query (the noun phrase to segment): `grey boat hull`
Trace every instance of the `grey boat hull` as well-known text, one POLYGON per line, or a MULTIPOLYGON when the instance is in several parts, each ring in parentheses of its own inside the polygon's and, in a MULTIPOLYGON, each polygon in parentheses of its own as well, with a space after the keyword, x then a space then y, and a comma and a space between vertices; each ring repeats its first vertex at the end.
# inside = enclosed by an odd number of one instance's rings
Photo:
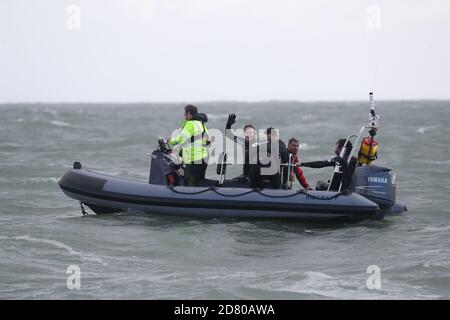
POLYGON ((59 180, 59 186, 66 195, 87 205, 98 214, 116 212, 131 209, 153 214, 216 218, 279 218, 316 220, 349 218, 358 220, 384 217, 377 204, 354 192, 346 194, 339 194, 335 192, 313 191, 302 193, 292 190, 282 190, 266 189, 258 192, 247 188, 232 188, 178 187, 172 188, 162 185, 154 185, 142 181, 111 176, 83 169, 71 169, 59 180))

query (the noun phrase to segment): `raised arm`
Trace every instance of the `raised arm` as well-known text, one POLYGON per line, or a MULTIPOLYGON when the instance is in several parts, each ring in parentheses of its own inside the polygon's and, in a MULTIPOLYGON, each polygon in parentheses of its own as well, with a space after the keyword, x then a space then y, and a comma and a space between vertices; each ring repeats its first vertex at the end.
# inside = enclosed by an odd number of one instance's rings
POLYGON ((233 134, 231 127, 235 122, 236 116, 235 114, 229 114, 227 124, 226 122, 225 135, 226 137, 234 141, 234 143, 237 143, 242 145, 245 143, 245 139, 242 137, 237 136, 233 134))
POLYGON ((335 164, 335 162, 334 157, 333 159, 322 161, 303 162, 302 161, 300 165, 304 167, 317 168, 322 168, 332 166, 336 165, 335 164))

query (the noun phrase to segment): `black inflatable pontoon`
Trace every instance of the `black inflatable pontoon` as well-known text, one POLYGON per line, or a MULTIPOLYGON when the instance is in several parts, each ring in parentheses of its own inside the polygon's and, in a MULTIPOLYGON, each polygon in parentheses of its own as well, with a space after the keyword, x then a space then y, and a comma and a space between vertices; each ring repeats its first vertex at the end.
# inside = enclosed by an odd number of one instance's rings
POLYGON ((292 190, 283 190, 267 189, 258 191, 246 188, 208 187, 170 187, 162 185, 153 185, 141 181, 115 177, 110 176, 83 169, 71 169, 59 180, 59 185, 66 195, 85 204, 98 214, 115 212, 130 209, 151 213, 205 217, 271 218, 335 218, 350 217, 358 219, 375 218, 380 216, 380 206, 357 193, 346 193, 319 191, 300 192, 292 190))

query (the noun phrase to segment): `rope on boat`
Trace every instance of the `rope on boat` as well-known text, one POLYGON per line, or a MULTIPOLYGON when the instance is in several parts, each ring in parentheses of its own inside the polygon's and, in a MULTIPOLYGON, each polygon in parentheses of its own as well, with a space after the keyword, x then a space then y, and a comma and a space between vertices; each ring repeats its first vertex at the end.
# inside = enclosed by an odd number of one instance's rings
POLYGON ((179 194, 188 195, 194 195, 201 194, 206 192, 211 191, 219 195, 226 197, 237 197, 246 195, 254 192, 266 197, 271 198, 287 198, 299 195, 300 194, 304 194, 308 197, 312 198, 316 200, 332 200, 337 198, 343 195, 348 195, 350 191, 345 191, 339 192, 334 195, 330 196, 317 196, 307 192, 306 190, 301 189, 297 190, 293 193, 288 195, 271 195, 264 193, 257 189, 252 189, 248 191, 238 194, 224 194, 218 191, 216 187, 208 187, 202 190, 194 192, 185 192, 177 190, 172 186, 169 186, 169 189, 175 193, 179 194))

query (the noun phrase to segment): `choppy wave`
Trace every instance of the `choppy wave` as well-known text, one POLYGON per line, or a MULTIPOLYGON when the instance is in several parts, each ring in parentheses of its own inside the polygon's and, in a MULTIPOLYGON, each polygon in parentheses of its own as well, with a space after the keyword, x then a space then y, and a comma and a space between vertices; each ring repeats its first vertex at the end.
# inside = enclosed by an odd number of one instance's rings
POLYGON ((55 116, 58 114, 58 111, 50 108, 45 108, 43 111, 52 115, 55 116))
MULTIPOLYGON (((432 108, 434 102, 413 102, 420 107, 412 110, 411 103, 376 104, 381 117, 377 137, 380 144, 378 164, 391 167, 397 175, 397 199, 407 204, 410 211, 404 215, 386 218, 385 221, 327 225, 302 222, 268 221, 205 220, 130 213, 81 217, 79 203, 65 196, 56 183, 75 161, 81 161, 85 168, 132 177, 148 177, 149 160, 142 156, 156 147, 158 136, 168 135, 181 122, 183 106, 176 104, 155 108, 129 108, 125 105, 98 106, 94 105, 34 105, 3 107, 0 122, 0 222, 0 261, 3 277, 9 277, 0 297, 21 298, 39 297, 50 298, 67 297, 67 290, 55 280, 55 268, 64 276, 67 263, 76 259, 89 277, 82 283, 90 288, 83 291, 91 298, 208 298, 210 294, 219 298, 276 299, 404 298, 421 299, 450 298, 447 286, 449 267, 448 261, 449 203, 445 188, 450 185, 450 126, 450 103, 432 108), (373 263, 379 263, 382 271, 382 286, 380 291, 367 289, 365 267, 373 263)), ((258 128, 265 128, 268 124, 281 127, 281 137, 301 137, 301 158, 316 160, 333 151, 335 140, 356 132, 367 120, 368 110, 358 105, 337 104, 338 108, 306 103, 280 106, 275 102, 268 104, 236 104, 237 128, 250 121, 258 128)), ((230 111, 230 104, 217 103, 209 117, 223 128, 230 111)), ((332 168, 317 169, 306 168, 305 173, 312 185, 318 180, 330 179, 332 168)), ((214 166, 209 166, 209 177, 217 178, 214 166)), ((230 170, 241 171, 240 166, 231 166, 230 170)))
POLYGON ((96 255, 89 254, 74 250, 73 248, 61 242, 54 240, 49 239, 35 238, 28 235, 21 236, 7 237, 0 236, 0 240, 13 240, 26 241, 38 243, 46 244, 65 250, 69 255, 77 256, 83 260, 99 263, 103 265, 107 265, 102 259, 95 256, 96 255))
POLYGON ((49 122, 50 124, 61 127, 74 127, 71 124, 63 121, 57 120, 53 120, 49 122))
MULTIPOLYGON (((224 113, 225 114, 208 114, 208 119, 211 120, 215 121, 216 120, 224 120, 228 119, 228 114, 224 113)), ((249 116, 243 115, 239 115, 238 120, 249 120, 252 118, 249 116)))
POLYGON ((317 149, 320 147, 315 145, 310 145, 307 143, 300 143, 300 150, 312 150, 317 149))
POLYGON ((442 165, 446 165, 450 164, 450 159, 437 160, 433 160, 424 159, 420 160, 424 162, 424 163, 433 164, 442 165))
POLYGON ((422 135, 429 131, 436 129, 439 126, 435 125, 431 125, 431 126, 420 127, 417 129, 417 133, 421 134, 422 135))
POLYGON ((310 114, 305 114, 307 115, 302 115, 301 119, 304 121, 308 121, 313 120, 316 118, 314 115, 310 114))
POLYGON ((13 183, 30 184, 34 184, 53 183, 57 183, 59 179, 60 178, 54 177, 40 177, 20 178, 15 178, 11 177, 7 178, 3 177, 0 177, 0 182, 5 183, 13 183))
POLYGON ((438 299, 441 295, 429 294, 423 294, 415 291, 422 288, 419 286, 409 292, 407 286, 403 287, 394 281, 382 280, 381 285, 379 289, 369 289, 367 286, 367 278, 347 275, 339 277, 316 271, 305 271, 302 275, 302 279, 294 281, 290 284, 276 287, 277 290, 304 294, 318 296, 328 299, 418 299, 438 299))

